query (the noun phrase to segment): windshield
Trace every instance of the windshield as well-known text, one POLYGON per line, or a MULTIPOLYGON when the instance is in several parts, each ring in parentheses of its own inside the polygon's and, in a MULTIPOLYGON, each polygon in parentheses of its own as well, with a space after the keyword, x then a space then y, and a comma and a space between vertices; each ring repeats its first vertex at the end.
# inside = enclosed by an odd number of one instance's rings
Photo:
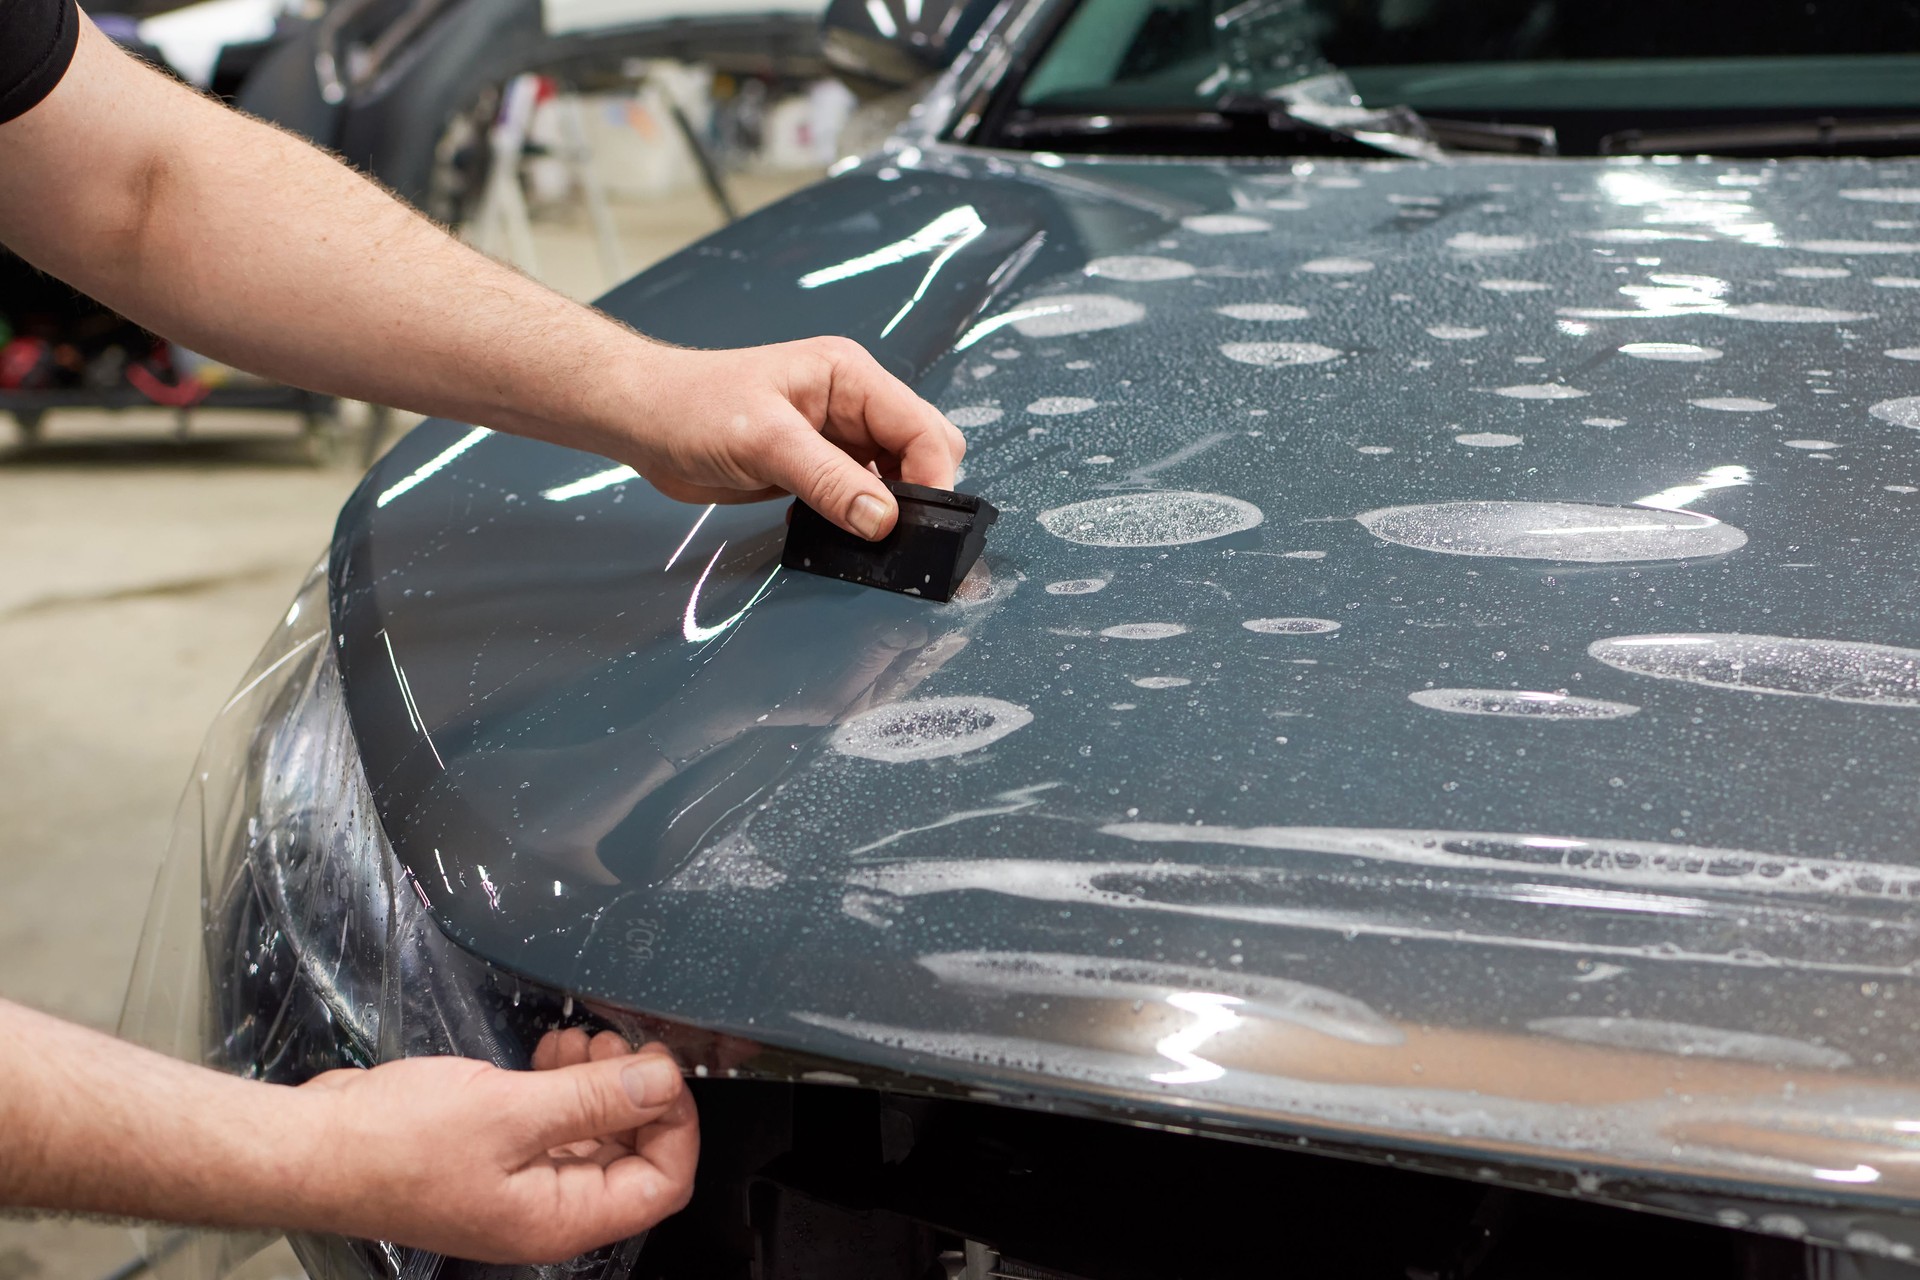
POLYGON ((1100 113, 1194 113, 1340 71, 1369 107, 1406 106, 1431 116, 1556 126, 1563 150, 1594 152, 1609 133, 1726 123, 1920 114, 1920 3, 1909 0, 1841 4, 1818 0, 1699 0, 1687 4, 1558 0, 1081 0, 1066 13, 1008 103, 1008 121, 1100 113))

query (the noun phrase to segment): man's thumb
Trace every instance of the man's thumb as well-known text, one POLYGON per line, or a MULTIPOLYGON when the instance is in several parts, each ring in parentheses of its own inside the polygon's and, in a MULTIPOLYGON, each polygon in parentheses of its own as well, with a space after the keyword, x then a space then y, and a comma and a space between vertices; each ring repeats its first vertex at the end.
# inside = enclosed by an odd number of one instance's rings
POLYGON ((532 1074, 525 1078, 542 1090, 535 1125, 545 1146, 556 1146, 575 1141, 598 1138, 640 1127, 659 1118, 681 1095, 684 1086, 678 1067, 667 1054, 655 1052, 620 1056, 532 1074))
POLYGON ((878 540, 891 532, 897 517, 897 504, 879 478, 836 445, 809 429, 794 433, 794 448, 784 462, 779 482, 803 502, 840 527, 868 540, 878 540))

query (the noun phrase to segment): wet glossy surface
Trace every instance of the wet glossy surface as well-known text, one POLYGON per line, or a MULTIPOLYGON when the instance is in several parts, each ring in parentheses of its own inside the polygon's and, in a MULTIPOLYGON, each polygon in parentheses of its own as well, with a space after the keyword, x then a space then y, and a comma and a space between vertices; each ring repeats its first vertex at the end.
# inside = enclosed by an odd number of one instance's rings
POLYGON ((778 571, 779 508, 703 512, 670 504, 601 459, 431 423, 396 448, 342 518, 332 595, 348 697, 385 828, 454 936, 510 968, 635 1008, 870 1067, 1264 1128, 1853 1200, 1920 1195, 1920 822, 1920 610, 1915 587, 1920 236, 1910 202, 1920 166, 1880 164, 1071 165, 931 152, 874 164, 751 219, 615 291, 608 308, 667 339, 721 346, 834 330, 866 342, 971 430, 966 484, 1002 509, 979 577, 948 607, 778 571))

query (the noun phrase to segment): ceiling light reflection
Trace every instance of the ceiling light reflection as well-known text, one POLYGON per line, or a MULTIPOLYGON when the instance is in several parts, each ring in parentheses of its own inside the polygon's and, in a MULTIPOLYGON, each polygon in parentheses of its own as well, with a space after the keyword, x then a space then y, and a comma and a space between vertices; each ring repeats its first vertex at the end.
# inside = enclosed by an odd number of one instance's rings
POLYGON ((1155 1047, 1158 1054, 1182 1065, 1180 1070, 1151 1073, 1149 1079, 1162 1084, 1180 1084, 1201 1083, 1217 1079, 1227 1074, 1225 1068, 1200 1056, 1197 1051, 1208 1039, 1239 1024, 1242 1018, 1231 1009, 1245 1002, 1240 999, 1223 993, 1195 992, 1175 992, 1166 997, 1166 1004, 1195 1015, 1190 1025, 1159 1040, 1155 1047))
POLYGON ((562 502, 622 484, 639 477, 639 473, 628 466, 617 466, 542 492, 542 497, 550 501, 562 502))
POLYGON ((954 350, 958 351, 967 349, 999 329, 1024 319, 1061 313, 1071 310, 1070 305, 1036 305, 1007 312, 975 325, 955 345, 954 350))
POLYGON ((438 765, 444 771, 446 767, 423 720, 403 667, 399 662, 387 630, 383 628, 379 634, 385 646, 410 723, 425 742, 438 765))
POLYGON ((1880 1181, 1881 1173, 1873 1167, 1863 1164, 1858 1164, 1851 1169, 1813 1169, 1813 1176, 1824 1181, 1863 1184, 1880 1181))
POLYGON ((1673 510, 1682 508, 1713 490, 1751 485, 1752 473, 1747 467, 1736 465, 1723 465, 1711 468, 1689 483, 1677 485, 1636 500, 1633 505, 1657 509, 1673 510))
POLYGON ((959 241, 969 241, 985 231, 985 224, 973 206, 967 205, 944 212, 924 227, 900 240, 842 262, 810 272, 800 277, 798 283, 802 289, 813 289, 931 253, 937 253, 959 241))
MULTIPOLYGON (((1647 229, 1675 226, 1697 226, 1726 238, 1761 247, 1780 247, 1785 243, 1776 226, 1751 208, 1751 191, 1708 188, 1687 189, 1662 176, 1636 170, 1613 170, 1602 174, 1598 182, 1604 197, 1617 205, 1641 211, 1641 219, 1647 229)), ((1660 232, 1620 227, 1604 234, 1609 238, 1627 240, 1632 232, 1666 239, 1660 232)), ((1672 233, 1672 239, 1694 238, 1686 233, 1672 233)))
POLYGON ((722 542, 697 580, 689 597, 683 616, 683 636, 690 643, 703 643, 718 636, 743 619, 747 613, 765 594, 778 574, 780 565, 776 564, 768 576, 740 610, 715 625, 703 626, 697 620, 697 610, 701 591, 727 544, 722 542))
POLYGON ((382 508, 428 479, 492 434, 491 430, 483 427, 474 427, 462 438, 381 493, 376 501, 376 507, 382 508))

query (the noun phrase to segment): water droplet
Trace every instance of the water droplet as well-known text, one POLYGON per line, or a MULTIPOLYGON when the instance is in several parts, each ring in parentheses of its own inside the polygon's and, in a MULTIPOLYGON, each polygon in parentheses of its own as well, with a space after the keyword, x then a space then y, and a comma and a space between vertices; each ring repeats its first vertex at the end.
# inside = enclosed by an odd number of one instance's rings
POLYGON ((1869 318, 1868 314, 1823 308, 1769 303, 1749 303, 1729 307, 1723 314, 1736 319, 1772 323, 1841 323, 1869 318))
POLYGON ((1777 407, 1772 402, 1744 397, 1710 397, 1689 400, 1688 403, 1698 408, 1726 412, 1760 412, 1769 411, 1777 407))
POLYGON ((1182 226, 1191 231, 1206 235, 1222 235, 1255 233, 1272 230, 1272 224, 1262 219, 1240 214, 1220 213, 1188 216, 1182 219, 1182 226))
POLYGON ((1484 328, 1449 325, 1428 326, 1425 331, 1434 338, 1447 341, 1471 340, 1486 336, 1489 331, 1484 328))
POLYGON ((1040 338, 1064 336, 1108 329, 1136 323, 1146 316, 1146 308, 1137 302, 1107 295, 1079 294, 1064 294, 1035 298, 1016 309, 1013 327, 1024 336, 1040 338))
POLYGON ((1633 1050, 1682 1056, 1755 1062, 1773 1066, 1838 1069, 1851 1065, 1852 1059, 1842 1051, 1783 1037, 1648 1019, 1603 1017, 1553 1017, 1530 1020, 1527 1025, 1530 1031, 1578 1042, 1614 1046, 1633 1050))
POLYGON ((1076 414, 1089 411, 1097 407, 1098 401, 1084 397, 1060 396, 1062 397, 1044 397, 1033 402, 1026 406, 1026 411, 1033 414, 1045 416, 1059 416, 1076 414))
POLYGON ((1308 318, 1310 312, 1305 308, 1289 304, 1267 303, 1244 303, 1216 307, 1217 313, 1232 319, 1247 321, 1295 321, 1308 318))
POLYGON ((1920 202, 1920 188, 1851 188, 1841 190, 1839 194, 1841 198, 1856 201, 1911 204, 1920 202))
POLYGON ((1245 364, 1267 367, 1281 367, 1321 363, 1335 358, 1343 354, 1339 350, 1316 343, 1270 342, 1243 342, 1223 344, 1219 350, 1229 359, 1245 364))
POLYGON ((1893 425, 1920 430, 1920 396, 1886 400, 1870 406, 1869 413, 1875 418, 1893 425))
POLYGON ((1161 676, 1131 677, 1131 683, 1136 686, 1147 689, 1164 689, 1181 687, 1191 685, 1191 680, 1183 677, 1161 676))
POLYGON ((1102 497, 1041 512, 1037 519, 1049 533, 1080 545, 1127 547, 1174 546, 1209 540, 1254 528, 1265 519, 1259 508, 1240 499, 1214 494, 1177 491, 1162 493, 1139 493, 1102 497))
POLYGON ((1031 723, 1033 715, 1026 707, 990 697, 949 696, 913 699, 876 708, 846 722, 834 734, 831 745, 841 753, 882 762, 897 763, 946 757, 980 749, 1031 723))
POLYGON ((1005 416, 1000 408, 984 405, 959 406, 946 412, 946 416, 956 427, 973 428, 989 425, 1005 416))
POLYGON ((1778 268, 1778 274, 1784 277, 1802 279, 1833 279, 1849 277, 1852 273, 1847 268, 1808 266, 1790 266, 1778 268))
POLYGON ((1175 623, 1149 622, 1116 625, 1102 629, 1099 634, 1109 638, 1133 640, 1154 640, 1174 637, 1188 633, 1188 628, 1184 625, 1175 623))
POLYGON ((1058 595, 1082 595, 1096 593, 1104 589, 1109 584, 1107 579, 1070 579, 1047 584, 1044 589, 1048 593, 1058 595))
POLYGON ((1636 674, 1735 690, 1818 698, 1835 702, 1920 708, 1920 650, 1849 641, 1735 634, 1663 634, 1607 638, 1590 644, 1588 654, 1607 665, 1636 674))
POLYGON ((1530 248, 1535 243, 1531 237, 1522 235, 1481 234, 1470 232, 1463 232, 1450 237, 1446 242, 1448 247, 1462 253, 1479 254, 1512 253, 1530 248))
POLYGON ((1816 240, 1798 242, 1792 247, 1809 252, 1842 255, 1881 255, 1911 253, 1920 250, 1920 244, 1908 242, 1890 242, 1844 239, 1816 240))
POLYGON ((1605 720, 1623 718, 1637 713, 1641 709, 1635 705, 1547 692, 1452 688, 1418 690, 1408 695, 1410 701, 1431 709, 1469 715, 1558 720, 1605 720))
POLYGON ((1920 278, 1892 276, 1874 278, 1872 282, 1876 287, 1904 289, 1920 288, 1920 278))
POLYGON ((1356 518, 1375 536, 1403 546, 1448 554, 1588 563, 1604 563, 1697 558, 1725 554, 1744 546, 1748 538, 1741 530, 1699 513, 1591 504, 1482 501, 1394 507, 1366 512, 1356 518))
POLYGON ((1558 383, 1524 384, 1496 388, 1494 393, 1509 398, 1533 400, 1561 400, 1585 397, 1590 393, 1558 383))
POLYGON ((1522 444, 1522 437, 1506 434, 1490 432, 1478 432, 1461 434, 1454 437, 1456 443, 1466 446, 1478 448, 1500 448, 1516 446, 1522 444))
POLYGON ((1297 269, 1302 272, 1321 275, 1348 275, 1368 273, 1374 270, 1375 263, 1364 259, 1336 257, 1312 260, 1304 263, 1297 269))
POLYGON ((1326 634, 1338 631, 1342 624, 1332 620, 1304 617, 1250 618, 1242 622, 1243 629, 1262 634, 1299 635, 1326 634))
POLYGON ((1666 342, 1631 342, 1618 347, 1620 353, 1639 359, 1668 362, 1705 362, 1719 359, 1724 354, 1721 350, 1690 343, 1666 342))
POLYGON ((1514 294, 1547 291, 1551 286, 1541 282, 1528 280, 1494 278, 1478 281, 1479 288, 1505 294, 1514 294))
POLYGON ((1920 347, 1911 347, 1907 348, 1897 348, 1885 350, 1883 354, 1890 358, 1906 361, 1920 361, 1920 347))
POLYGON ((1186 278, 1195 275, 1195 267, 1183 261, 1150 255, 1118 255, 1097 258, 1088 263, 1085 270, 1088 275, 1129 282, 1155 282, 1186 278))
POLYGON ((1784 445, 1790 448, 1808 450, 1827 450, 1841 447, 1834 442, 1821 440, 1802 439, 1784 441, 1784 445))
POLYGON ((1627 425, 1626 420, 1611 418, 1593 417, 1582 419, 1582 425, 1604 428, 1616 428, 1627 425))

